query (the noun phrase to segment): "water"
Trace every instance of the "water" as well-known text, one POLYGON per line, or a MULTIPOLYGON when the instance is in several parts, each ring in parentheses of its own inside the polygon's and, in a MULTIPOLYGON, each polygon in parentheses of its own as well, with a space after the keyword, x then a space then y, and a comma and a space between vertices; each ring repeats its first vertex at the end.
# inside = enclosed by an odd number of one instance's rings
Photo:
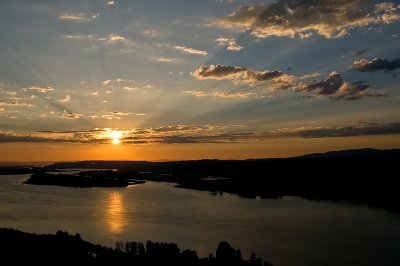
POLYGON ((319 201, 310 201, 295 197, 286 197, 281 200, 265 199, 244 199, 231 194, 213 195, 208 192, 174 188, 173 184, 151 182, 126 188, 93 188, 85 189, 48 186, 25 185, 20 182, 27 180, 28 174, 15 176, 0 176, 0 227, 10 227, 25 231, 39 233, 54 233, 60 229, 73 233, 80 233, 83 238, 93 243, 114 246, 117 240, 144 242, 149 239, 154 241, 175 242, 182 249, 195 249, 202 257, 214 252, 220 240, 226 240, 235 248, 241 248, 244 258, 248 258, 251 250, 278 266, 295 265, 400 265, 400 214, 392 213, 363 206, 319 201))

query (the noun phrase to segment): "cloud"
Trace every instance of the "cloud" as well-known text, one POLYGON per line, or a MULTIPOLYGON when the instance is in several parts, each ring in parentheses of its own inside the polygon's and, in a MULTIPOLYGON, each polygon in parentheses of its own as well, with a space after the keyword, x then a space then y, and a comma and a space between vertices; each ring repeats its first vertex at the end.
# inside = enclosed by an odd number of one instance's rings
POLYGON ((309 127, 289 128, 272 131, 269 132, 272 136, 275 132, 277 137, 281 136, 284 137, 294 136, 306 138, 315 138, 338 137, 360 136, 375 135, 379 135, 400 134, 400 123, 365 123, 361 124, 348 126, 332 127, 321 126, 319 127, 309 127))
POLYGON ((13 132, 8 132, 0 131, 0 143, 5 143, 24 142, 42 142, 49 141, 48 139, 37 137, 31 136, 29 135, 17 134, 13 132))
POLYGON ((201 55, 205 56, 209 53, 207 51, 201 50, 196 49, 182 46, 174 46, 173 48, 182 52, 185 53, 197 55, 201 55))
MULTIPOLYGON (((318 77, 319 73, 308 74, 298 77, 286 74, 278 70, 266 70, 258 71, 242 67, 233 66, 215 65, 206 66, 202 65, 192 73, 192 76, 200 80, 210 79, 221 80, 230 80, 243 82, 252 86, 257 85, 263 85, 265 89, 269 89, 269 92, 291 89, 296 92, 305 92, 311 94, 309 97, 318 97, 329 98, 339 100, 351 100, 360 99, 363 97, 381 97, 386 95, 382 92, 371 89, 369 85, 362 81, 350 82, 346 82, 340 74, 334 71, 323 79, 313 81, 305 83, 300 80, 318 77)), ((200 97, 201 92, 196 92, 195 96, 200 97)), ((255 97, 260 97, 260 95, 252 94, 255 97)))
POLYGON ((4 101, 0 101, 0 106, 5 107, 30 107, 33 105, 26 103, 22 103, 18 101, 12 101, 6 102, 4 101))
POLYGON ((395 70, 396 69, 400 68, 400 58, 396 59, 390 60, 383 58, 376 58, 371 61, 370 61, 366 59, 362 59, 358 61, 353 62, 353 63, 350 67, 358 71, 365 72, 375 72, 381 70, 385 72, 391 72, 395 70))
POLYGON ((384 94, 375 93, 369 90, 369 85, 361 81, 351 83, 344 81, 343 77, 337 72, 333 71, 325 79, 319 80, 315 80, 307 84, 297 84, 293 87, 295 91, 301 91, 310 92, 317 96, 328 96, 333 99, 353 100, 362 98, 364 96, 376 96, 374 97, 384 96, 384 94))
POLYGON ((61 20, 64 20, 74 22, 86 22, 90 21, 95 18, 98 17, 99 14, 92 14, 92 15, 85 13, 65 13, 57 17, 61 20))
POLYGON ((235 39, 229 38, 220 37, 215 40, 218 44, 220 46, 226 46, 227 48, 227 50, 234 51, 239 51, 243 49, 243 47, 238 44, 237 43, 235 39))
POLYGON ((347 35, 349 30, 353 28, 363 27, 373 24, 389 24, 400 20, 400 16, 397 12, 399 7, 392 3, 382 3, 373 5, 370 0, 326 0, 322 1, 318 0, 278 0, 277 2, 263 6, 243 6, 226 17, 214 20, 213 24, 224 28, 237 30, 248 31, 257 38, 266 38, 274 36, 296 38, 302 39, 311 37, 313 33, 328 38, 339 38, 347 35))
POLYGON ((166 57, 158 57, 160 58, 155 58, 156 61, 169 63, 171 62, 175 62, 176 60, 176 58, 166 57))
POLYGON ((62 118, 69 119, 78 119, 82 117, 82 114, 78 114, 73 112, 64 110, 62 114, 62 118))
POLYGON ((170 125, 151 128, 114 129, 110 128, 96 128, 85 131, 40 131, 29 134, 19 133, 9 131, 5 132, 0 130, 0 142, 54 142, 77 143, 111 143, 112 138, 111 133, 117 130, 121 135, 120 143, 131 144, 144 144, 159 143, 163 144, 186 143, 230 143, 234 142, 238 143, 259 142, 284 138, 318 138, 341 137, 381 135, 400 134, 400 123, 372 123, 364 122, 350 125, 344 125, 335 127, 329 126, 306 126, 290 128, 280 128, 264 131, 253 131, 245 130, 246 126, 236 125, 170 125))
POLYGON ((109 34, 109 35, 102 37, 97 38, 97 40, 106 42, 106 43, 110 44, 118 42, 127 42, 128 40, 123 36, 116 34, 109 34))
POLYGON ((103 35, 92 34, 88 35, 64 35, 64 38, 72 40, 77 40, 96 41, 103 42, 107 44, 123 43, 127 44, 133 42, 127 38, 123 36, 118 34, 112 33, 113 34, 103 35))
MULTIPOLYGON (((117 79, 109 79, 102 82, 100 83, 107 88, 112 89, 121 89, 129 91, 135 91, 141 89, 145 90, 149 89, 153 87, 153 85, 151 85, 146 82, 137 81, 133 80, 128 80, 120 78, 115 78, 117 79)), ((112 93, 112 90, 108 90, 108 93, 112 93)))
POLYGON ((47 86, 32 86, 34 87, 26 88, 21 89, 24 91, 36 91, 41 93, 45 93, 55 91, 55 89, 51 87, 47 86))
POLYGON ((193 91, 190 90, 182 92, 196 97, 208 97, 227 98, 247 98, 253 96, 253 94, 252 93, 240 92, 233 92, 215 91, 211 92, 203 91, 193 91))
POLYGON ((115 3, 115 1, 107 1, 107 5, 114 5, 115 3))
POLYGON ((70 95, 66 95, 64 99, 60 99, 57 101, 64 103, 68 102, 70 99, 70 95))
POLYGON ((267 70, 257 71, 249 69, 244 67, 230 66, 226 66, 218 64, 216 65, 205 66, 203 65, 201 66, 192 73, 192 76, 200 80, 209 79, 222 80, 226 79, 231 80, 238 80, 246 82, 275 82, 279 83, 290 82, 294 77, 277 70, 267 70))
POLYGON ((124 116, 132 115, 133 114, 129 112, 125 113, 123 112, 119 112, 113 111, 115 112, 108 112, 104 114, 100 115, 97 115, 89 116, 93 119, 103 118, 109 120, 119 120, 124 116))

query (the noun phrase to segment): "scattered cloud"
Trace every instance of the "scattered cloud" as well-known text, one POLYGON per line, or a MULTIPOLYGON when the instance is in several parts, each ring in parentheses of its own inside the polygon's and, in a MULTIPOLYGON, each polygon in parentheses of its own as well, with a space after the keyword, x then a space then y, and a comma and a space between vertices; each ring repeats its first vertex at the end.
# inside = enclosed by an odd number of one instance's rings
POLYGON ((390 60, 383 58, 376 58, 371 61, 370 61, 366 59, 362 59, 358 61, 353 62, 353 63, 350 67, 350 68, 363 72, 375 72, 381 70, 385 72, 391 72, 399 68, 400 68, 400 58, 396 59, 390 60))
POLYGON ((9 102, 4 101, 0 101, 0 106, 3 107, 30 107, 33 105, 26 103, 22 103, 18 101, 7 101, 9 102))
POLYGON ((155 60, 159 62, 163 62, 168 63, 177 61, 176 60, 176 58, 166 57, 157 57, 159 58, 154 58, 155 60))
POLYGON ((58 18, 61 20, 63 20, 75 22, 86 22, 90 21, 95 18, 98 17, 99 14, 90 14, 84 13, 80 12, 82 13, 65 13, 59 16, 58 18))
POLYGON ((109 35, 102 37, 97 38, 97 40, 106 42, 106 43, 110 44, 118 42, 127 42, 127 39, 123 36, 116 34, 109 34, 109 35))
POLYGON ((183 93, 197 97, 208 97, 227 98, 247 98, 253 96, 253 94, 248 92, 235 92, 215 91, 210 91, 212 92, 204 91, 197 91, 187 90, 189 91, 184 91, 183 93))
POLYGON ((400 20, 400 16, 398 12, 399 6, 389 2, 382 3, 373 5, 370 0, 326 0, 322 1, 318 0, 297 1, 289 0, 280 0, 265 6, 243 6, 226 17, 213 20, 213 24, 224 28, 244 31, 248 31, 254 36, 258 38, 266 38, 274 36, 296 38, 302 39, 309 38, 315 33, 326 38, 339 38, 347 35, 349 30, 353 28, 364 27, 369 25, 384 24, 389 24, 400 20))
POLYGON ((125 112, 119 112, 113 111, 115 112, 107 112, 103 114, 99 115, 93 115, 89 117, 93 119, 103 118, 109 120, 119 120, 124 116, 128 116, 133 114, 129 112, 123 113, 125 112))
POLYGON ((229 38, 220 37, 215 40, 218 44, 220 46, 226 46, 227 48, 227 50, 234 51, 239 51, 243 49, 243 47, 238 44, 237 43, 235 39, 229 38))
POLYGON ((68 102, 70 99, 70 95, 66 95, 63 99, 59 99, 58 101, 64 103, 68 102))
MULTIPOLYGON (((153 87, 153 85, 149 84, 146 82, 137 81, 133 80, 129 80, 120 78, 115 78, 117 79, 109 79, 102 82, 100 83, 105 87, 111 89, 121 89, 129 91, 135 91, 141 89, 145 90, 149 89, 153 87)), ((108 89, 108 93, 112 93, 112 91, 108 89)))
MULTIPOLYGON (((208 79, 223 80, 232 80, 236 82, 243 82, 250 85, 262 85, 270 91, 280 91, 290 89, 296 92, 305 92, 311 94, 307 97, 316 97, 329 98, 339 100, 351 100, 360 99, 363 97, 379 97, 386 96, 383 92, 371 89, 369 85, 362 81, 352 82, 354 83, 346 82, 340 74, 334 71, 323 79, 313 81, 305 83, 300 80, 318 77, 319 73, 308 74, 298 77, 286 74, 278 70, 267 70, 257 71, 242 67, 218 65, 212 65, 208 66, 201 66, 192 73, 192 76, 200 80, 208 79)), ((196 92, 195 96, 199 97, 202 92, 196 92)), ((259 97, 261 95, 253 94, 254 97, 259 97)))
POLYGON ((69 119, 78 119, 82 117, 82 114, 78 114, 70 111, 64 110, 62 114, 62 118, 69 119))
POLYGON ((55 91, 55 89, 51 87, 47 86, 32 86, 34 87, 26 88, 21 89, 26 92, 27 91, 36 91, 41 93, 45 93, 55 91))
POLYGON ((144 36, 153 38, 155 37, 159 37, 161 35, 159 31, 152 29, 148 29, 144 30, 141 32, 144 36))
POLYGON ((123 43, 128 44, 126 43, 131 43, 132 41, 125 37, 121 35, 114 33, 106 35, 89 34, 91 35, 64 35, 64 39, 76 40, 95 41, 99 41, 108 44, 123 43))
POLYGON ((201 55, 205 56, 209 53, 207 51, 201 50, 200 50, 193 48, 181 46, 174 46, 175 49, 180 51, 184 53, 197 55, 201 55))

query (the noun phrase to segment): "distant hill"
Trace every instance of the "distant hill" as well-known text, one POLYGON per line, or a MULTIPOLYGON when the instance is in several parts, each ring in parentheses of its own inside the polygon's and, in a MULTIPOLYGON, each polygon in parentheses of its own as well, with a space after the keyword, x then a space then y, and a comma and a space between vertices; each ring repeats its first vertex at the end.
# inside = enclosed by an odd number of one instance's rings
POLYGON ((316 153, 310 154, 294 157, 295 158, 327 158, 348 157, 356 157, 377 156, 389 156, 400 155, 400 149, 381 150, 377 149, 366 148, 364 149, 355 149, 347 150, 335 151, 331 151, 323 153, 316 153))
POLYGON ((366 148, 364 149, 356 149, 336 151, 331 151, 323 153, 316 153, 293 157, 285 158, 266 158, 258 159, 236 160, 224 160, 210 159, 196 160, 174 161, 159 162, 143 161, 105 161, 101 160, 69 162, 58 162, 47 166, 61 169, 72 168, 95 169, 115 169, 134 168, 137 170, 148 171, 156 169, 169 168, 187 168, 192 167, 193 171, 195 168, 228 166, 233 164, 238 165, 246 165, 253 166, 254 164, 275 161, 288 161, 298 159, 327 158, 349 158, 372 157, 386 158, 391 157, 400 157, 400 149, 383 150, 366 148))

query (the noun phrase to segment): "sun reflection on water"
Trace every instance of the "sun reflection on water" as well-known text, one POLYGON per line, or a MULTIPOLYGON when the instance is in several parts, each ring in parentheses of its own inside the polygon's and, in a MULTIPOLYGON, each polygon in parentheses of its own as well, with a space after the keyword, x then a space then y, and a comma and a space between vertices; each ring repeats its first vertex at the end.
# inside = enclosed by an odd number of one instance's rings
POLYGON ((125 218, 122 194, 117 191, 113 191, 115 192, 110 193, 108 204, 106 207, 107 210, 106 217, 108 228, 111 234, 117 235, 122 233, 124 229, 126 219, 125 218))

